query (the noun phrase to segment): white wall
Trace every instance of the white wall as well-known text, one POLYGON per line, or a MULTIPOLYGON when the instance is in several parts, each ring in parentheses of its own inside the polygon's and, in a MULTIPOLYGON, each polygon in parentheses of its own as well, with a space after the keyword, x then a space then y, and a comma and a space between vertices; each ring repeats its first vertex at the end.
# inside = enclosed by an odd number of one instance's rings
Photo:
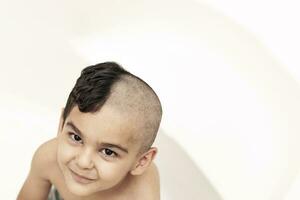
POLYGON ((274 57, 282 63, 282 67, 291 72, 291 74, 299 83, 300 75, 298 54, 300 46, 300 40, 299 36, 300 32, 300 27, 298 23, 299 15, 298 9, 300 5, 298 1, 291 0, 279 1, 259 0, 246 1, 244 0, 228 0, 224 1, 220 0, 195 0, 201 3, 205 3, 226 16, 231 18, 233 21, 251 33, 270 50, 274 57))
POLYGON ((188 153, 225 200, 279 200, 285 197, 299 170, 300 161, 297 155, 300 128, 298 124, 300 95, 296 65, 296 47, 290 48, 294 42, 298 43, 299 39, 285 30, 299 30, 292 26, 288 27, 284 21, 294 21, 294 16, 283 14, 278 18, 277 11, 289 13, 287 3, 267 5, 267 1, 251 1, 251 3, 230 1, 226 3, 219 1, 154 0, 150 1, 131 0, 127 1, 88 1, 84 4, 71 1, 50 1, 45 4, 35 1, 22 2, 14 1, 1 7, 1 22, 4 31, 0 41, 4 46, 0 50, 3 57, 0 68, 1 78, 1 90, 8 94, 5 98, 7 103, 12 98, 36 103, 50 110, 58 110, 66 100, 66 96, 83 66, 106 60, 118 61, 131 71, 145 79, 158 92, 164 106, 164 116, 162 126, 167 134, 178 142, 188 153), (279 23, 269 23, 271 19, 279 23))

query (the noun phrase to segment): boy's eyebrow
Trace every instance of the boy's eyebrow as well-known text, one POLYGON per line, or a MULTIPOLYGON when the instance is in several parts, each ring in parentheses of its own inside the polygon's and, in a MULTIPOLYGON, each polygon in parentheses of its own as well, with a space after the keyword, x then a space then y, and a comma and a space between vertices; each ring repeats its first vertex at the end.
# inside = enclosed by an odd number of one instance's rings
POLYGON ((83 135, 81 131, 76 127, 72 121, 69 121, 65 124, 68 126, 69 126, 77 132, 78 134, 83 135))
POLYGON ((128 153, 128 150, 125 148, 121 146, 116 144, 106 143, 102 143, 99 145, 106 147, 117 148, 126 153, 128 153))
MULTIPOLYGON (((117 148, 124 152, 128 153, 128 150, 124 147, 120 146, 122 145, 107 143, 108 142, 103 142, 99 144, 101 145, 100 146, 115 148, 117 148)), ((66 124, 66 125, 71 127, 71 128, 75 130, 75 132, 79 134, 81 136, 83 136, 82 132, 78 129, 72 121, 68 121, 66 124)))

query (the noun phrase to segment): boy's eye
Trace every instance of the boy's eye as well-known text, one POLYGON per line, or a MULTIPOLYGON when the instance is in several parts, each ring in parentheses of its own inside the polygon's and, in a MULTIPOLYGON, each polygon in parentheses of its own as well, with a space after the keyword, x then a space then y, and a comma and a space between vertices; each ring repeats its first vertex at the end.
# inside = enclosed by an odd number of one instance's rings
POLYGON ((69 133, 71 139, 76 142, 81 142, 81 137, 80 136, 73 133, 69 133))
POLYGON ((113 151, 109 149, 103 149, 101 152, 106 156, 112 157, 116 157, 117 155, 118 154, 113 151))

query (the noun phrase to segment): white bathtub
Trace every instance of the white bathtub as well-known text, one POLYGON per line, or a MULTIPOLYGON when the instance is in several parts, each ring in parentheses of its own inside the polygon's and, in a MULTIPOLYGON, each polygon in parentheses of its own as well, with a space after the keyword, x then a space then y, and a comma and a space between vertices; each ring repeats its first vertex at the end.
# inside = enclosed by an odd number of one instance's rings
POLYGON ((193 199, 216 200, 222 200, 221 197, 205 175, 199 168, 187 153, 172 138, 167 135, 161 130, 158 135, 157 139, 154 145, 158 147, 158 152, 159 152, 155 161, 157 164, 160 172, 161 186, 161 194, 162 200, 174 200, 193 199))
POLYGON ((299 145, 300 94, 299 85, 294 77, 252 33, 234 21, 199 1, 169 0, 91 1, 87 3, 71 1, 29 1, 12 0, 1 4, 0 9, 1 34, 0 85, 1 130, 0 145, 1 164, 0 169, 1 199, 14 199, 27 174, 32 153, 41 142, 51 138, 56 131, 56 126, 59 110, 65 103, 68 94, 83 67, 99 62, 111 60, 118 62, 130 71, 146 80, 156 90, 162 101, 164 108, 162 127, 157 143, 159 150, 157 161, 161 172, 162 188, 162 196, 166 199, 182 199, 265 200, 300 199, 296 192, 299 180, 289 193, 291 186, 298 176, 300 168, 299 145))

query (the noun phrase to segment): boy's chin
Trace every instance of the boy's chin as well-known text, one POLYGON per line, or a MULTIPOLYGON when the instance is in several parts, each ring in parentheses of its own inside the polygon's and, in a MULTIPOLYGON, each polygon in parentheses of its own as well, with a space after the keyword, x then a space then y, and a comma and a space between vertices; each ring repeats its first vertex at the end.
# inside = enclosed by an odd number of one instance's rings
POLYGON ((69 191, 76 196, 81 197, 85 197, 89 196, 94 195, 99 192, 109 191, 112 188, 107 188, 102 185, 99 185, 99 181, 98 183, 92 183, 84 185, 74 182, 74 180, 69 180, 65 182, 69 191))
POLYGON ((84 197, 89 196, 96 193, 97 192, 99 192, 99 190, 94 191, 92 187, 91 189, 91 185, 83 186, 77 185, 73 183, 69 184, 67 184, 68 190, 73 194, 77 196, 84 197))

